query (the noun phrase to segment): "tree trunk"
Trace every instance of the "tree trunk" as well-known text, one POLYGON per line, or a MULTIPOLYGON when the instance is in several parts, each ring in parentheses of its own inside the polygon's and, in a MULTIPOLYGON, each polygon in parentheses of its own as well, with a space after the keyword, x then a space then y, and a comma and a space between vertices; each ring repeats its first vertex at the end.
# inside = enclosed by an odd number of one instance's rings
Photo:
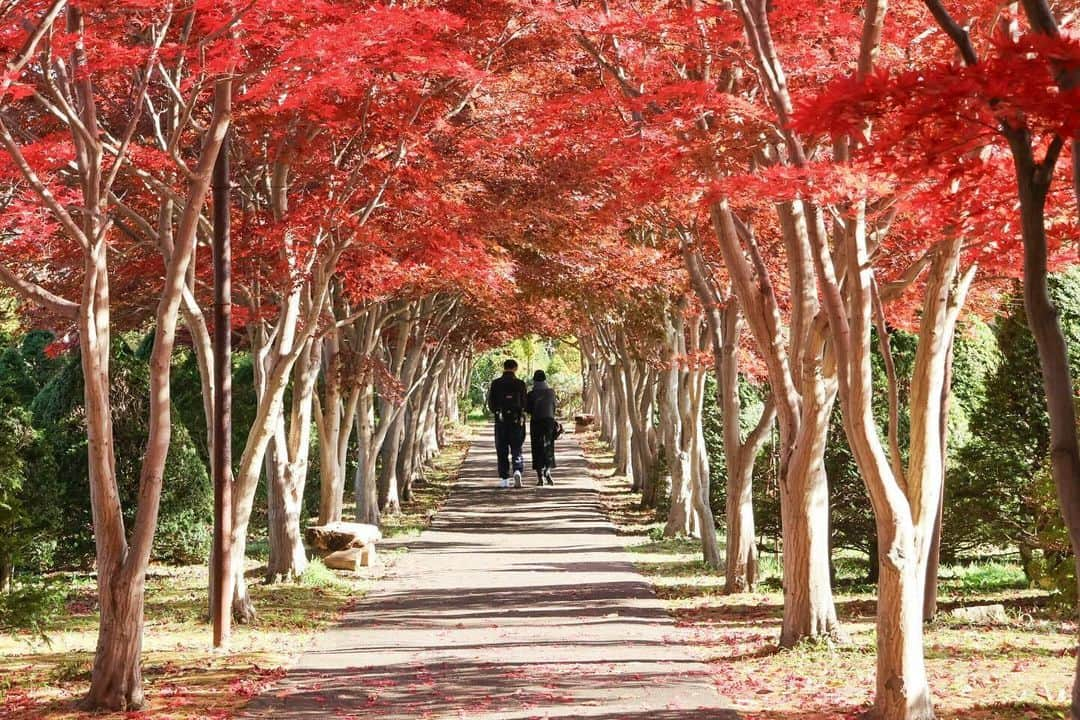
POLYGON ((953 341, 950 337, 946 361, 945 376, 939 413, 939 425, 941 440, 941 462, 942 474, 941 491, 938 495, 938 506, 931 536, 926 568, 926 574, 924 588, 923 621, 933 620, 938 613, 937 598, 938 594, 945 491, 945 470, 947 464, 948 416, 950 402, 953 360, 953 341))
POLYGON ((144 588, 142 579, 134 583, 123 580, 121 567, 115 566, 107 569, 99 568, 99 601, 100 613, 99 630, 90 688, 80 706, 86 709, 117 711, 134 711, 142 709, 144 701, 140 663, 143 625, 144 588))
POLYGON ((401 441, 397 455, 397 471, 399 500, 403 503, 411 502, 412 497, 412 489, 417 469, 418 441, 416 430, 418 423, 418 412, 415 406, 417 401, 414 397, 407 405, 403 413, 403 420, 401 428, 401 441))
POLYGON ((727 473, 727 493, 726 502, 727 534, 725 568, 725 595, 753 590, 757 581, 758 561, 752 490, 754 462, 775 419, 775 403, 770 395, 756 426, 744 440, 741 430, 742 403, 739 394, 739 343, 743 324, 739 305, 735 297, 723 295, 692 234, 682 233, 681 247, 685 265, 695 291, 704 310, 704 317, 711 335, 717 390, 716 405, 721 410, 723 443, 727 473))
MULTIPOLYGON (((404 413, 399 413, 394 419, 389 421, 391 425, 380 451, 381 463, 381 468, 378 480, 378 506, 381 514, 400 514, 400 504, 398 466, 398 459, 404 439, 404 413)), ((383 402, 381 406, 382 413, 393 413, 393 406, 388 402, 383 402)))
POLYGON ((319 431, 320 471, 320 503, 318 523, 322 525, 341 520, 344 488, 344 465, 340 461, 339 453, 343 432, 347 436, 352 424, 344 417, 345 411, 342 405, 340 340, 331 333, 324 342, 323 363, 323 398, 316 397, 315 419, 319 431))
POLYGON ((640 491, 640 487, 634 485, 631 437, 632 429, 630 418, 629 400, 627 395, 626 378, 622 369, 615 365, 612 371, 615 412, 614 438, 615 476, 630 478, 632 485, 631 490, 635 492, 640 491))
POLYGON ((710 569, 719 569, 722 564, 720 554, 715 521, 710 502, 710 476, 707 452, 705 445, 702 408, 704 396, 705 376, 703 370, 697 369, 694 374, 698 376, 693 381, 687 404, 692 430, 691 453, 693 457, 691 471, 692 496, 699 527, 702 544, 703 560, 710 569))
POLYGON ((841 636, 831 588, 829 566, 829 517, 828 488, 823 456, 835 391, 820 384, 814 410, 809 398, 805 401, 804 414, 793 454, 786 467, 781 469, 781 498, 784 581, 784 610, 780 643, 782 647, 791 647, 805 639, 841 636))
POLYGON ((916 559, 917 555, 913 537, 906 532, 897 538, 898 527, 884 527, 879 523, 878 534, 884 541, 880 543, 880 548, 891 548, 892 556, 887 552, 879 557, 880 572, 877 623, 877 686, 873 716, 882 720, 934 720, 935 716, 924 662, 922 613, 924 568, 916 559))
POLYGON ((280 359, 273 363, 268 362, 257 350, 255 359, 258 406, 256 419, 249 432, 234 485, 233 522, 231 543, 234 590, 233 615, 238 622, 245 623, 255 619, 255 609, 247 588, 245 572, 247 533, 258 483, 268 448, 282 420, 283 396, 295 357, 280 359))
MULTIPOLYGON (((696 463, 697 458, 691 456, 691 445, 687 440, 692 430, 687 424, 687 416, 684 412, 684 394, 689 391, 684 382, 685 371, 679 365, 681 356, 683 327, 681 316, 673 318, 666 312, 663 319, 666 337, 664 380, 661 397, 661 430, 670 478, 670 507, 664 531, 664 537, 695 536, 699 534, 698 517, 695 511, 692 463, 696 463)), ((674 314, 678 316, 681 309, 675 309, 674 314)))
POLYGON ((703 559, 707 566, 715 570, 719 568, 721 564, 715 521, 710 502, 710 474, 704 436, 703 411, 706 374, 703 366, 689 362, 689 358, 706 351, 710 342, 708 329, 703 327, 702 317, 686 318, 682 303, 679 304, 675 327, 677 332, 676 343, 677 354, 688 365, 679 372, 680 386, 678 396, 678 412, 681 418, 682 446, 690 461, 689 480, 693 505, 702 546, 703 559))
POLYGON ((362 388, 357 418, 358 455, 354 481, 354 490, 356 501, 356 522, 378 525, 380 521, 376 468, 377 448, 373 448, 374 440, 374 393, 370 381, 362 388))
POLYGON ((890 460, 884 448, 873 412, 871 337, 874 278, 866 243, 865 203, 855 203, 843 229, 846 272, 842 290, 831 263, 832 252, 821 234, 814 237, 815 262, 820 279, 839 372, 845 432, 869 493, 877 524, 879 577, 878 583, 877 684, 873 716, 882 720, 933 720, 934 714, 923 654, 923 614, 926 598, 926 574, 934 525, 937 518, 944 475, 943 419, 948 395, 948 363, 955 324, 975 271, 972 267, 957 281, 961 243, 957 237, 938 244, 934 252, 927 281, 911 387, 910 464, 905 478, 898 459, 890 460))
POLYGON ((753 591, 757 581, 758 569, 758 555, 753 507, 752 476, 753 465, 743 464, 736 468, 728 467, 728 489, 726 501, 727 537, 725 572, 725 595, 753 591))
POLYGON ((698 535, 696 519, 693 502, 693 492, 689 481, 690 465, 689 459, 685 454, 677 450, 669 454, 669 462, 674 465, 670 480, 670 506, 664 530, 664 537, 676 537, 680 536, 693 537, 698 535))
POLYGON ((614 452, 616 444, 618 413, 618 408, 615 396, 613 373, 610 366, 606 365, 600 372, 601 385, 600 435, 602 440, 609 444, 614 452))
POLYGON ((633 407, 633 469, 642 492, 641 507, 655 507, 659 498, 658 457, 656 446, 656 431, 653 425, 657 378, 657 373, 644 362, 639 362, 639 379, 634 390, 637 400, 633 407))
MULTIPOLYGON (((1063 518, 1077 563, 1077 582, 1080 583, 1080 448, 1077 437, 1075 398, 1068 352, 1057 309, 1048 292, 1048 251, 1045 224, 1045 204, 1053 173, 1053 162, 1035 163, 1029 134, 1026 130, 1010 129, 1006 134, 1011 146, 1017 176, 1024 250, 1024 302, 1028 322, 1038 350, 1049 419, 1051 468, 1063 518)), ((1080 653, 1078 653, 1071 700, 1071 717, 1080 720, 1080 653)))
POLYGON ((930 541, 929 555, 927 560, 924 584, 923 617, 924 622, 929 622, 936 617, 938 610, 937 598, 938 594, 941 547, 944 498, 943 491, 939 499, 939 504, 930 541))
POLYGON ((289 580, 299 577, 307 567, 301 524, 303 494, 308 472, 311 437, 313 403, 319 367, 318 357, 322 354, 321 341, 309 338, 304 341, 303 349, 294 367, 294 375, 287 429, 284 423, 284 414, 275 434, 267 470, 269 483, 268 502, 268 525, 270 549, 266 581, 289 580))
MULTIPOLYGON (((267 583, 293 580, 301 576, 307 566, 307 558, 301 530, 301 515, 304 478, 298 478, 296 464, 287 461, 285 450, 275 441, 267 453, 268 493, 268 537, 270 549, 266 575, 267 583)), ((306 466, 302 469, 306 475, 306 466)))

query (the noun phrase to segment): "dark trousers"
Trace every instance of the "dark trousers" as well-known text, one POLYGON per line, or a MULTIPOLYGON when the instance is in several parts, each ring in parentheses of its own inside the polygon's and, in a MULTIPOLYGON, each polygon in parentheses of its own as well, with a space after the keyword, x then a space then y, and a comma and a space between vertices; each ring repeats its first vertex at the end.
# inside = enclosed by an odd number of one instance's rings
POLYGON ((513 471, 524 472, 524 462, 522 449, 525 438, 525 429, 523 424, 515 422, 497 422, 495 424, 495 437, 499 476, 501 478, 509 478, 513 471))
POLYGON ((530 424, 532 464, 534 470, 540 471, 546 468, 555 468, 555 433, 556 421, 552 418, 533 418, 530 424))

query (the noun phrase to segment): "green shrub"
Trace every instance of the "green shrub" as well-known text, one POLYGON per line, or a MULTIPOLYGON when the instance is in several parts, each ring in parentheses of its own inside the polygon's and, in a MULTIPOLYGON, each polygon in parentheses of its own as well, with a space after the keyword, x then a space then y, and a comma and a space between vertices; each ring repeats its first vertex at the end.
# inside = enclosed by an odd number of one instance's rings
MULTIPOLYGON (((35 506, 57 509, 49 527, 49 536, 57 541, 56 566, 88 566, 94 555, 92 523, 88 483, 88 465, 83 408, 83 385, 79 357, 72 356, 56 371, 32 401, 33 421, 44 441, 38 459, 32 462, 29 475, 34 478, 31 496, 35 506)), ((209 527, 212 517, 212 487, 207 468, 179 408, 174 408, 171 442, 164 472, 158 524, 153 551, 155 559, 171 562, 200 562, 208 556, 210 538, 209 527)), ((117 480, 126 521, 130 527, 136 510, 142 461, 146 440, 146 420, 149 410, 149 371, 145 351, 148 340, 133 335, 114 340, 111 374, 111 396, 117 480)))
POLYGON ((1053 603, 1064 608, 1075 609, 1077 602, 1076 562, 1072 550, 1068 533, 1060 516, 1055 486, 1048 465, 1036 474, 1028 498, 1029 506, 1037 509, 1034 520, 1034 552, 1025 553, 1025 571, 1034 586, 1051 591, 1053 603))
POLYGON ((10 633, 29 631, 47 641, 46 629, 63 613, 68 594, 66 584, 34 579, 17 584, 10 592, 0 594, 0 630, 10 633))

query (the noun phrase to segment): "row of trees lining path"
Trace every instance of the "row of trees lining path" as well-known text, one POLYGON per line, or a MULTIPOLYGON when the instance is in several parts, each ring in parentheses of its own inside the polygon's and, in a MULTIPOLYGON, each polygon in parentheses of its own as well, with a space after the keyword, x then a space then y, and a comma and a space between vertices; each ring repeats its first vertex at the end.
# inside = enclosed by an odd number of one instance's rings
MULTIPOLYGON (((38 0, 2 4, 0 283, 23 300, 27 321, 55 330, 54 352, 77 352, 81 360, 101 622, 87 708, 134 709, 143 705, 140 665, 144 590, 171 433, 170 367, 177 343, 190 345, 198 361, 208 428, 215 398, 209 268, 211 170, 229 132, 235 260, 233 338, 254 360, 257 409, 238 446, 231 492, 235 617, 255 617, 242 569, 257 486, 269 487, 270 582, 293 578, 305 568, 300 503, 318 434, 322 522, 342 516, 351 444, 357 517, 370 523, 397 509, 441 441, 442 421, 455 418, 474 352, 528 332, 578 338, 588 374, 586 402, 646 506, 670 494, 669 532, 700 535, 705 562, 726 569, 731 593, 754 587, 756 568, 750 488, 757 451, 774 426, 779 437, 785 602, 781 646, 821 637, 842 641, 828 569, 828 498, 824 456, 834 404, 875 513, 879 587, 876 716, 888 720, 927 720, 935 715, 923 660, 922 622, 933 612, 954 340, 964 315, 992 314, 1006 291, 1019 286, 1041 358, 1051 429, 1050 463, 1072 547, 1080 544, 1080 457, 1067 348, 1046 285, 1048 272, 1073 261, 1080 167, 1074 148, 1080 51, 1065 8, 1040 0, 1005 6, 934 0, 824 7, 804 2, 394 2, 198 0, 183 2, 38 0), (110 407, 110 341, 124 330, 152 331, 150 409, 136 510, 120 506, 110 407), (723 410, 729 541, 722 560, 708 499, 712 473, 704 449, 702 408, 713 400, 723 410), (918 335, 911 376, 899 378, 888 340, 897 327, 918 335), (749 428, 740 428, 747 382, 765 396, 749 428), (885 399, 875 398, 872 360, 886 358, 885 399), (717 378, 717 397, 706 398, 707 376, 717 378)), ((1080 719, 1080 683, 1074 683, 1072 716, 1080 719)))
POLYGON ((391 576, 346 614, 340 626, 322 634, 281 682, 248 705, 244 718, 300 718, 364 713, 391 720, 426 717, 525 717, 631 719, 678 717, 738 718, 718 693, 703 659, 705 651, 691 642, 692 628, 677 626, 634 565, 603 513, 595 485, 573 434, 560 441, 556 486, 501 490, 492 481, 495 457, 491 434, 486 427, 473 433, 471 449, 450 497, 428 530, 406 543, 411 551, 395 563, 391 576))

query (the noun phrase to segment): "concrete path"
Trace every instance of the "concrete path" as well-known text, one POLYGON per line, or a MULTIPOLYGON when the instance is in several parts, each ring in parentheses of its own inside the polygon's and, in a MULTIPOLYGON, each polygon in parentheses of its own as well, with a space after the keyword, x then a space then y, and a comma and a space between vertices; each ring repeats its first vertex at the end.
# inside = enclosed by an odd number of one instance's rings
POLYGON ((248 718, 343 718, 391 720, 418 718, 489 720, 544 718, 590 718, 594 720, 736 719, 714 688, 698 648, 675 626, 630 560, 604 515, 575 437, 569 434, 559 441, 560 464, 553 487, 533 487, 534 479, 522 489, 498 490, 492 437, 486 430, 475 439, 452 496, 431 527, 416 539, 388 576, 345 617, 341 625, 319 637, 283 682, 248 706, 248 718))

